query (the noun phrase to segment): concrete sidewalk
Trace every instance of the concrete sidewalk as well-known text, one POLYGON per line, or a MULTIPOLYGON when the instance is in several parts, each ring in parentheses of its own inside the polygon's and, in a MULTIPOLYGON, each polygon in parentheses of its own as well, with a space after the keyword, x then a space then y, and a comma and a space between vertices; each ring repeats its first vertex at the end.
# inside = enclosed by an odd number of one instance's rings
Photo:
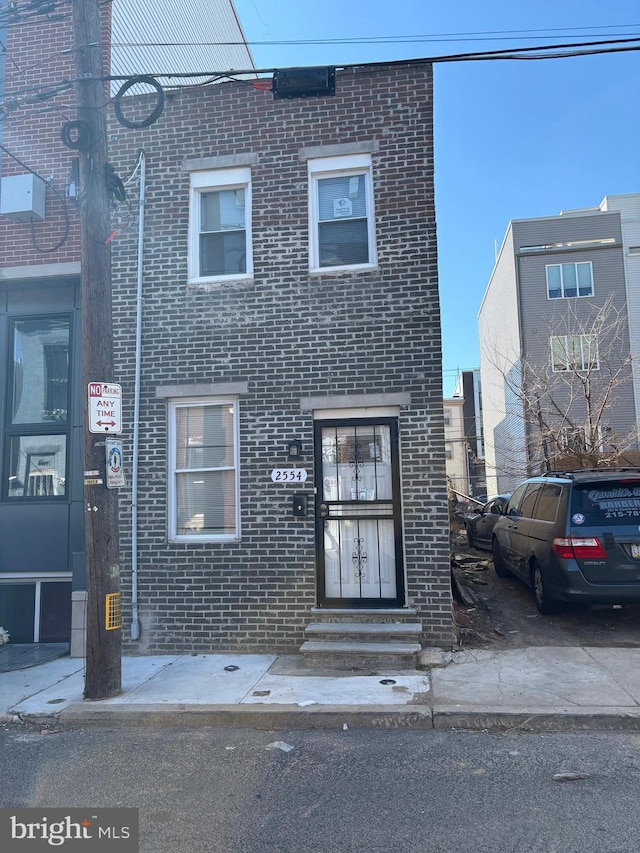
POLYGON ((640 648, 536 647, 505 651, 483 650, 431 655, 433 661, 447 664, 418 670, 358 673, 329 671, 318 673, 303 669, 301 656, 222 654, 124 657, 122 663, 122 695, 104 701, 83 701, 84 660, 64 657, 23 670, 0 673, 0 723, 36 722, 62 727, 168 725, 228 725, 271 729, 333 727, 401 727, 547 731, 569 729, 640 730, 640 648))

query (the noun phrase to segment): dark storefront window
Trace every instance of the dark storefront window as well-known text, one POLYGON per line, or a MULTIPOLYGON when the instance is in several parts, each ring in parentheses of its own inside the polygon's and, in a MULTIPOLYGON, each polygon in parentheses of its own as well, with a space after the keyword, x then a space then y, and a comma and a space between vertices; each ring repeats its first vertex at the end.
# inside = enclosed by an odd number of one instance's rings
POLYGON ((9 419, 6 430, 6 463, 5 498, 46 499, 65 496, 67 492, 67 455, 70 385, 70 317, 62 316, 18 319, 14 320, 11 331, 11 350, 8 415, 9 419))
POLYGON ((40 623, 39 642, 52 643, 68 642, 70 638, 71 614, 71 583, 61 582, 41 582, 40 612, 39 625, 40 623))
POLYGON ((0 624, 9 632, 11 644, 29 644, 34 642, 49 643, 61 643, 68 642, 70 638, 71 612, 71 583, 67 581, 8 582, 0 584, 0 624))
POLYGON ((11 644, 34 643, 34 619, 36 586, 32 583, 0 584, 0 624, 9 632, 11 644))

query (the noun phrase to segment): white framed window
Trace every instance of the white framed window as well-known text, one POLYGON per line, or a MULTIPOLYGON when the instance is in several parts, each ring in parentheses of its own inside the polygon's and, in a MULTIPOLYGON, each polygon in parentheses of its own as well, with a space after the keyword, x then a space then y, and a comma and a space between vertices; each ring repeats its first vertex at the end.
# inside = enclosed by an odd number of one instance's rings
POLYGON ((239 539, 238 399, 182 399, 169 402, 169 539, 173 541, 218 541, 239 539))
POLYGON ((549 299, 594 296, 592 262, 579 262, 577 263, 569 263, 546 265, 547 294, 549 299))
POLYGON ((445 457, 448 461, 449 460, 453 459, 453 449, 451 444, 449 443, 445 443, 445 457))
POLYGON ((449 409, 444 409, 444 425, 447 426, 451 425, 451 413, 449 409))
POLYGON ((373 196, 371 154, 356 154, 308 160, 309 190, 309 223, 310 271, 315 272, 345 269, 349 270, 368 269, 377 266, 373 196))
POLYGON ((188 260, 189 282, 229 281, 250 278, 253 274, 251 222, 251 169, 239 168, 192 172, 190 176, 190 199, 188 260))
POLYGON ((599 369, 597 337, 593 335, 562 335, 551 337, 551 346, 552 368, 556 372, 576 370, 580 371, 595 370, 599 369))

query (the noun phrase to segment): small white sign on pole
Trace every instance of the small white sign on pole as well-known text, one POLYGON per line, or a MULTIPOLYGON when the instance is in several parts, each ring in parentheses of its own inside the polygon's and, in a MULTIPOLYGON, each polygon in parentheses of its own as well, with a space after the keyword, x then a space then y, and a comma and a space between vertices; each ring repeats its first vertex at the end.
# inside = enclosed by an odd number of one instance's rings
POLYGON ((115 434, 122 432, 122 386, 114 383, 94 382, 88 384, 88 401, 89 429, 90 433, 115 434))
POLYGON ((107 488, 118 488, 126 485, 126 481, 124 476, 123 459, 123 444, 122 440, 109 438, 105 440, 106 454, 107 488))

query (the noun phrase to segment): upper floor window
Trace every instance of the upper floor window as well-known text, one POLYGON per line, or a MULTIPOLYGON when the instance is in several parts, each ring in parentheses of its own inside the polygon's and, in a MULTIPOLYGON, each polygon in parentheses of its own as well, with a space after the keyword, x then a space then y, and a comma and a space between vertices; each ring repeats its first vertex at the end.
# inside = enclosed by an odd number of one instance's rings
POLYGON ((175 402, 170 403, 169 440, 169 460, 171 475, 169 489, 169 539, 176 541, 208 541, 237 539, 239 535, 238 419, 237 415, 238 405, 237 400, 206 399, 175 402))
POLYGON ((569 371, 573 370, 580 371, 594 370, 599 368, 597 337, 593 335, 561 335, 551 337, 551 344, 552 366, 554 371, 569 371))
POLYGON ((451 444, 449 443, 445 443, 445 457, 448 461, 449 460, 453 459, 453 449, 451 444))
POLYGON ((375 229, 372 190, 371 161, 370 153, 313 159, 308 161, 310 188, 309 198, 310 210, 310 271, 323 271, 331 269, 358 269, 375 267, 376 263, 375 229))
POLYGON ((444 425, 448 427, 451 423, 451 415, 450 410, 446 409, 444 411, 444 425))
POLYGON ((189 281, 231 280, 251 277, 253 272, 251 234, 251 173, 249 168, 191 172, 190 184, 189 249, 188 253, 189 281))
POLYGON ((593 296, 593 278, 591 262, 580 262, 578 263, 570 263, 546 265, 546 275, 548 299, 556 298, 585 297, 593 296))

